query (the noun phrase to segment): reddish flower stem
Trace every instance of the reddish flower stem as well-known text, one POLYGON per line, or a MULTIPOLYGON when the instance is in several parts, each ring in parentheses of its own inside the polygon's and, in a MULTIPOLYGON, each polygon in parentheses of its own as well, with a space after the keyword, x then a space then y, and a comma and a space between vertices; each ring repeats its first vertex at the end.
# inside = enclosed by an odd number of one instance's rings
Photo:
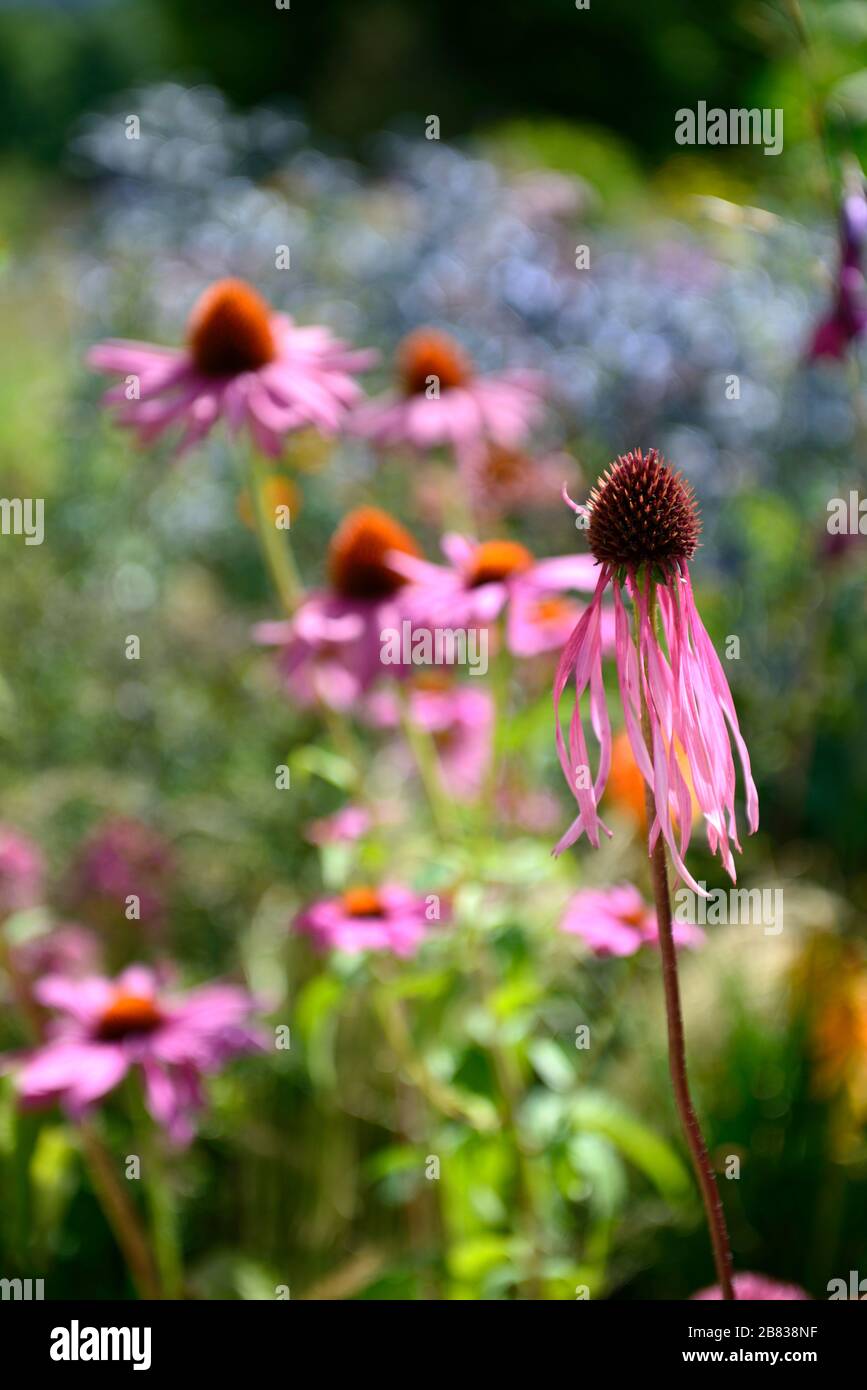
POLYGON ((117 1241, 140 1297, 147 1300, 160 1300, 163 1295, 152 1251, 133 1204, 122 1186, 115 1170, 115 1161, 106 1150, 91 1123, 83 1122, 79 1127, 81 1142, 96 1194, 109 1225, 117 1241))
MULTIPOLYGON (((668 1035, 669 1066, 675 1102, 687 1142, 701 1194, 710 1235, 718 1282, 724 1300, 735 1300, 732 1278, 732 1260, 724 1213, 713 1168, 689 1090, 676 949, 673 936, 667 859, 663 837, 659 834, 650 859, 652 887, 657 917, 668 1035)), ((646 700, 642 697, 642 728, 649 755, 652 760, 652 742, 646 700)), ((645 786, 648 831, 656 816, 655 798, 651 787, 645 786)), ((651 579, 648 585, 648 606, 651 628, 654 632, 655 587, 651 579)))

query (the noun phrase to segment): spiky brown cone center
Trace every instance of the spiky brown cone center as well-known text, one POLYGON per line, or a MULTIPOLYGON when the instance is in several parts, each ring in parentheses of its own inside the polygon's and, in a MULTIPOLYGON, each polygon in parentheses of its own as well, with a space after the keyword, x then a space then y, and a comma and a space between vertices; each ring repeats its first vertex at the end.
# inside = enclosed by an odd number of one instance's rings
POLYGON ((645 455, 639 449, 617 459, 598 481, 589 498, 589 546, 595 558, 602 563, 634 570, 645 564, 665 566, 692 558, 698 543, 700 519, 692 487, 667 465, 654 448, 645 455))

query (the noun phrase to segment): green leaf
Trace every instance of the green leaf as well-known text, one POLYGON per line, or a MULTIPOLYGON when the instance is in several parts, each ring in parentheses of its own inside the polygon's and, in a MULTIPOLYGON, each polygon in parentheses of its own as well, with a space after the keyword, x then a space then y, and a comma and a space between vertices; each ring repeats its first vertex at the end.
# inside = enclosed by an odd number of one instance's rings
POLYGON ((564 1093, 572 1089, 576 1081, 576 1074, 563 1051, 551 1038, 541 1038, 530 1043, 527 1049, 530 1060, 535 1070, 549 1090, 564 1093))
POLYGON ((305 776, 315 775, 343 790, 350 790, 354 786, 356 775, 352 764, 340 755, 330 752, 316 745, 311 744, 302 746, 291 753, 288 759, 291 772, 305 776))
POLYGON ((344 984, 332 974, 326 973, 312 979, 300 994, 294 1010, 294 1015, 298 1031, 306 1045, 308 1065, 312 1079, 320 1085, 331 1087, 336 1083, 333 1043, 338 1019, 338 1010, 344 995, 344 984))
POLYGON ((610 1098, 597 1091, 577 1096, 571 1107, 573 1122, 578 1130, 602 1135, 609 1139, 630 1162, 647 1176, 661 1194, 669 1201, 683 1200, 690 1187, 687 1169, 670 1145, 651 1129, 610 1098))

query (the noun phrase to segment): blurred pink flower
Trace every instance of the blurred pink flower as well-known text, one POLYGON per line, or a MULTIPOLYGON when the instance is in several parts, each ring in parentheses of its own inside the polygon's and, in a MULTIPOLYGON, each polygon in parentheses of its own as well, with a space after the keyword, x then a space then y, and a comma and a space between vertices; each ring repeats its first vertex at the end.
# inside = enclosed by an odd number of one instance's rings
MULTIPOLYGON (((437 751, 444 789, 457 800, 471 800, 480 793, 491 758, 494 718, 494 703, 489 691, 463 684, 415 685, 409 696, 409 715, 414 724, 431 734, 437 751)), ((381 727, 397 727, 400 722, 400 708, 392 691, 382 691, 372 695, 368 706, 373 722, 381 727)), ((414 765, 413 758, 407 758, 408 768, 414 765)))
POLYGON ((290 621, 262 623, 253 630, 256 641, 279 646, 278 667, 291 699, 305 707, 322 702, 335 709, 348 709, 386 669, 392 675, 399 674, 399 666, 381 666, 381 634, 384 628, 397 628, 403 612, 396 600, 407 582, 393 563, 398 555, 418 555, 418 549, 412 536, 384 510, 366 506, 348 514, 330 540, 328 555, 329 588, 311 595, 290 621))
POLYGON ((354 374, 371 366, 378 354, 351 350, 322 326, 297 327, 287 315, 275 313, 257 291, 243 281, 224 278, 205 291, 194 306, 187 325, 187 345, 180 350, 116 339, 91 348, 87 364, 99 371, 121 375, 125 379, 105 393, 104 403, 118 407, 118 422, 133 429, 141 444, 149 444, 171 428, 182 430, 176 450, 180 454, 200 442, 222 417, 235 433, 246 425, 260 451, 275 458, 281 454, 286 434, 310 426, 324 434, 334 434, 363 396, 354 374))
MULTIPOLYGON (((613 956, 623 957, 635 954, 641 947, 658 943, 658 929, 655 911, 645 903, 638 889, 627 883, 607 889, 583 889, 572 897, 560 922, 560 930, 581 937, 594 954, 600 957, 613 956)), ((697 926, 673 922, 674 944, 684 947, 698 947, 704 943, 704 934, 697 926)))
POLYGON ((139 901, 139 922, 150 927, 162 923, 174 868, 173 856, 168 842, 157 832, 134 818, 117 817, 102 824, 81 846, 71 872, 70 896, 76 906, 86 908, 91 915, 108 916, 113 923, 123 913, 127 897, 135 895, 139 901))
MULTIPOLYGON (((513 599, 519 610, 507 627, 507 641, 516 655, 528 655, 544 649, 556 631, 558 643, 568 630, 563 611, 539 609, 538 605, 556 593, 571 589, 592 591, 598 574, 592 557, 578 555, 536 560, 525 546, 512 540, 475 541, 455 533, 447 533, 440 543, 449 565, 437 565, 411 555, 392 556, 392 562, 408 582, 401 601, 413 620, 421 624, 468 628, 494 622, 513 599)), ((580 610, 571 611, 573 619, 580 610)))
POLYGON ((653 795, 655 814, 648 839, 652 850, 661 832, 681 880, 702 897, 708 896, 684 864, 693 824, 692 795, 680 761, 684 756, 696 799, 703 815, 711 852, 718 852, 732 880, 736 877, 731 845, 740 852, 734 803, 736 777, 730 742, 736 746, 742 767, 750 832, 758 826, 758 798, 726 675, 696 608, 688 566, 697 546, 700 523, 694 497, 688 485, 651 449, 645 457, 640 450, 618 459, 595 485, 588 508, 572 507, 589 518, 589 544, 599 566, 595 595, 563 650, 554 681, 557 749, 566 779, 580 811, 554 852, 560 853, 585 833, 596 848, 600 829, 610 834, 597 812, 611 767, 612 737, 602 673, 602 598, 609 585, 614 594, 616 661, 626 728, 639 771, 653 795), (582 716, 582 699, 589 685, 591 725, 601 750, 595 783, 588 780, 589 758, 582 716), (571 678, 576 686, 567 747, 559 717, 560 701, 571 678), (652 576, 664 647, 652 616, 642 572, 652 576), (637 614, 637 643, 633 637, 622 594, 625 587, 637 614), (641 725, 642 708, 647 709, 652 743, 648 748, 641 725))
MULTIPOLYGON (((562 650, 585 607, 559 593, 546 592, 532 582, 518 583, 513 586, 507 624, 507 644, 515 656, 531 657, 555 650, 562 650)), ((614 609, 603 608, 600 621, 600 632, 603 656, 614 652, 615 636, 614 609)), ((595 587, 595 574, 591 587, 595 587)))
POLYGON ((248 1020, 256 1004, 244 988, 226 984, 210 984, 177 997, 162 994, 152 970, 132 965, 114 980, 95 975, 77 981, 63 976, 47 976, 34 988, 35 999, 59 1015, 50 1027, 48 1040, 28 1055, 16 1078, 21 1103, 33 1107, 59 1101, 73 1119, 78 1119, 120 1083, 132 1068, 141 1069, 146 1103, 151 1115, 176 1144, 187 1144, 193 1136, 195 1113, 205 1104, 201 1078, 220 1069, 230 1058, 264 1044, 248 1020))
POLYGON ((80 977, 91 974, 100 966, 100 947, 96 935, 86 928, 74 923, 68 923, 25 940, 15 947, 13 954, 15 967, 18 973, 28 978, 39 978, 45 975, 58 974, 73 977, 80 977))
POLYGON ((543 414, 541 373, 511 370, 497 375, 477 375, 467 353, 447 334, 431 328, 420 328, 406 337, 398 348, 396 365, 400 391, 363 404, 353 415, 353 429, 384 448, 404 445, 423 452, 444 445, 452 448, 460 459, 483 440, 491 440, 507 448, 521 443, 543 414))
POLYGON ((501 821, 522 831, 528 831, 537 834, 553 831, 559 822, 561 814, 559 801, 552 793, 544 789, 528 787, 519 783, 508 783, 498 788, 496 799, 498 815, 501 821))
POLYGON ((412 956, 428 932, 431 921, 437 921, 442 908, 438 898, 420 896, 399 885, 385 884, 378 888, 355 886, 336 897, 318 900, 299 913, 294 922, 296 929, 309 934, 320 949, 332 949, 354 954, 369 950, 390 952, 400 957, 412 956))
POLYGON ((44 868, 43 856, 35 843, 11 827, 0 825, 0 920, 12 913, 37 905, 40 901, 44 868))
POLYGON ((372 819, 367 809, 356 805, 347 805, 328 817, 315 820, 308 825, 305 836, 311 843, 321 846, 329 844, 353 842, 363 837, 371 827, 372 819))
POLYGON ((537 457, 518 449, 484 442, 467 452, 461 461, 463 475, 471 497, 474 510, 489 520, 509 514, 552 508, 560 504, 564 482, 573 489, 579 477, 576 463, 568 454, 560 453, 537 457))
MULTIPOLYGON (((778 1282, 761 1275, 753 1273, 739 1273, 734 1275, 733 1284, 737 1301, 804 1301, 810 1299, 810 1295, 798 1286, 778 1282)), ((719 1286, 713 1286, 691 1295, 691 1299, 697 1301, 722 1301, 722 1294, 719 1286)))

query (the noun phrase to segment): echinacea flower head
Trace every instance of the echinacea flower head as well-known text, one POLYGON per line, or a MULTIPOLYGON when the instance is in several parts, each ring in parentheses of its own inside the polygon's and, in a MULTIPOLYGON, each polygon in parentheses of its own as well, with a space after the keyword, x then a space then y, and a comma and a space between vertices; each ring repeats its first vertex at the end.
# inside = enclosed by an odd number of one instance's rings
MULTIPOLYGON (((583 889, 572 897, 560 922, 562 932, 580 937, 597 957, 624 957, 634 955, 644 946, 659 944, 656 911, 646 903, 635 885, 626 883, 606 889, 583 889)), ((697 947, 703 945, 704 933, 697 926, 676 922, 672 926, 676 946, 697 947)))
POLYGON ((432 328, 421 328, 408 335, 399 345, 396 356, 397 391, 364 404, 354 413, 354 430, 383 448, 403 446, 422 452, 444 446, 452 448, 459 459, 486 440, 508 447, 520 445, 543 414, 542 381, 537 372, 516 370, 490 375, 478 374, 470 358, 452 336, 432 328))
POLYGON ((35 1107, 58 1101, 73 1119, 81 1119, 133 1070, 141 1074, 147 1108, 175 1144, 185 1144, 193 1137, 195 1115, 205 1103, 201 1080, 235 1056, 262 1046, 262 1040, 249 1021, 256 1003, 246 989, 228 984, 211 984, 177 996, 160 987, 154 972, 142 966, 131 966, 114 980, 99 976, 77 979, 56 975, 44 977, 33 989, 36 1000, 54 1013, 46 1041, 29 1055, 17 1075, 17 1088, 22 1104, 35 1107))
POLYGON ((296 917, 294 925, 299 930, 310 935, 315 945, 321 950, 337 950, 351 954, 373 951, 386 952, 402 957, 412 956, 428 933, 432 921, 439 921, 440 905, 398 884, 384 884, 378 887, 361 884, 352 886, 338 896, 319 900, 311 904, 296 917))
POLYGON ((557 854, 585 834, 598 847, 600 829, 610 833, 597 812, 611 767, 612 737, 602 677, 602 598, 608 587, 613 591, 615 619, 615 656, 626 729, 639 771, 652 797, 654 810, 649 837, 651 852, 661 833, 680 877, 694 892, 707 896, 683 862, 690 842, 693 818, 691 789, 680 763, 684 758, 712 853, 718 853, 731 879, 736 879, 732 847, 740 852, 734 803, 736 779, 731 743, 735 745, 743 772, 749 830, 758 826, 758 799, 727 679, 699 615, 692 591, 689 564, 697 548, 700 522, 691 487, 663 461, 656 450, 636 451, 618 459, 598 482, 586 508, 572 508, 586 515, 590 548, 599 567, 595 596, 564 647, 554 682, 557 745, 563 772, 580 808, 577 817, 556 848, 557 854), (591 779, 581 700, 589 686, 592 728, 600 749, 596 777, 591 779), (567 745, 558 714, 563 693, 574 676, 576 696, 567 745), (636 633, 631 632, 624 594, 631 600, 636 633))
POLYGON ((454 533, 447 533, 440 544, 448 565, 433 564, 414 556, 394 556, 394 564, 409 582, 401 598, 407 611, 419 624, 471 627, 492 624, 511 603, 514 609, 507 626, 507 643, 515 655, 529 655, 561 645, 580 610, 546 602, 568 590, 593 591, 597 578, 592 557, 576 555, 537 560, 523 543, 505 538, 479 541, 454 533))
POLYGON ((222 418, 235 433, 246 426, 256 446, 271 458, 280 456, 287 434, 310 426, 328 436, 336 433, 363 396, 355 375, 371 366, 376 355, 367 351, 353 351, 323 326, 298 327, 286 314, 276 313, 253 287, 238 279, 222 279, 206 290, 195 304, 188 321, 185 347, 174 349, 143 343, 115 340, 93 346, 86 360, 96 370, 121 376, 123 380, 107 392, 104 403, 118 407, 117 422, 132 429, 142 444, 149 444, 171 429, 176 432, 178 454, 199 443, 222 418))
POLYGON ((37 905, 41 895, 44 866, 42 854, 37 845, 18 831, 8 826, 0 826, 0 920, 13 913, 37 905))
POLYGON ((395 566, 397 556, 420 556, 419 548, 410 533, 385 511, 374 507, 362 507, 348 514, 332 536, 327 553, 328 587, 309 596, 289 622, 263 623, 254 630, 257 640, 280 647, 278 666, 292 700, 307 707, 322 702, 335 709, 348 709, 384 670, 380 661, 382 629, 397 626, 403 613, 397 601, 408 580, 395 566))
MULTIPOLYGON (((733 1276, 733 1286, 737 1301, 809 1301, 810 1295, 798 1286, 773 1280, 757 1273, 738 1273, 733 1276)), ((693 1301, 723 1301, 723 1296, 720 1287, 716 1285, 691 1295, 693 1301)))

